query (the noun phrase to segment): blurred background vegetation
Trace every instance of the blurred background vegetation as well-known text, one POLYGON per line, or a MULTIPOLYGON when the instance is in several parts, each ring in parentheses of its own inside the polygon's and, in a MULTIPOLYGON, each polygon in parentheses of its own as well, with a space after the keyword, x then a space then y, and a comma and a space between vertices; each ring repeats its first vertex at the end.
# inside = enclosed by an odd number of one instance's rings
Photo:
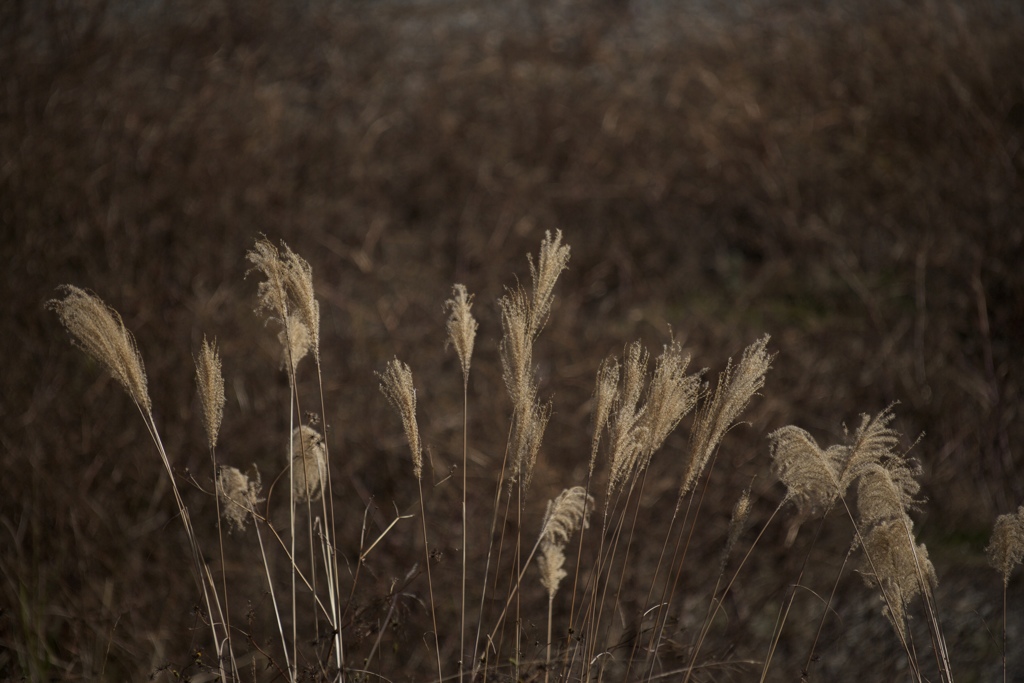
MULTIPOLYGON (((498 298, 526 269, 546 229, 561 229, 573 250, 550 325, 538 345, 542 394, 553 395, 555 407, 533 493, 538 524, 545 497, 585 477, 590 432, 588 400, 599 360, 638 337, 657 350, 673 333, 712 374, 766 331, 778 358, 746 425, 728 436, 710 482, 703 551, 714 565, 732 504, 751 480, 761 523, 783 494, 769 473, 765 433, 792 422, 828 444, 842 437, 842 427, 898 401, 896 425, 922 465, 927 504, 916 518, 940 576, 939 601, 960 680, 987 680, 998 670, 1001 586, 982 555, 994 517, 1024 503, 1022 391, 1024 351, 1024 6, 1004 0, 667 2, 656 0, 173 2, 10 0, 0 7, 0 249, 4 282, 0 629, 0 679, 142 678, 164 666, 186 673, 203 638, 185 544, 161 468, 130 400, 68 338, 44 305, 62 282, 90 288, 119 310, 137 338, 148 369, 155 413, 176 466, 207 488, 212 480, 190 360, 205 333, 221 343, 229 395, 219 457, 276 476, 287 439, 287 386, 273 335, 253 313, 255 282, 245 279, 244 255, 258 234, 285 241, 311 263, 322 306, 328 437, 346 518, 338 538, 349 561, 357 552, 364 503, 377 525, 416 500, 400 429, 377 390, 376 372, 395 354, 412 365, 420 393, 421 423, 439 482, 461 456, 461 379, 452 350, 444 351, 444 302, 456 281, 474 291, 481 328, 471 382, 471 479, 487 511, 509 419, 497 362, 498 298)), ((736 594, 730 624, 707 657, 739 661, 763 657, 775 612, 813 543, 807 529, 788 547, 786 521, 770 532, 736 594)), ((812 676, 885 678, 899 672, 903 656, 860 577, 847 570, 812 676)), ((373 641, 388 586, 416 562, 417 526, 409 523, 384 544, 348 639, 373 641)), ((802 593, 774 669, 781 680, 798 678, 821 613, 820 601, 802 593)), ((827 595, 851 536, 838 516, 814 543, 808 588, 827 595)), ((657 482, 644 513, 653 525, 671 511, 685 429, 653 464, 657 482)), ((256 632, 270 611, 257 582, 235 593, 256 632)), ((242 537, 229 539, 233 580, 243 588, 254 558, 242 537)), ((403 639, 418 642, 430 616, 414 604, 385 652, 403 639)), ((423 645, 388 668, 410 678, 428 675, 431 655, 423 645)), ((439 534, 451 587, 456 585, 457 516, 439 534)), ((457 486, 434 488, 435 522, 456 508, 457 486)), ((212 519, 212 500, 190 488, 193 519, 212 519)), ((694 578, 692 606, 701 617, 710 591, 694 578)), ((658 557, 654 546, 637 557, 639 569, 658 557)), ((647 589, 638 568, 634 592, 641 601, 647 589)), ((1024 635, 1018 609, 1010 633, 1024 635)))

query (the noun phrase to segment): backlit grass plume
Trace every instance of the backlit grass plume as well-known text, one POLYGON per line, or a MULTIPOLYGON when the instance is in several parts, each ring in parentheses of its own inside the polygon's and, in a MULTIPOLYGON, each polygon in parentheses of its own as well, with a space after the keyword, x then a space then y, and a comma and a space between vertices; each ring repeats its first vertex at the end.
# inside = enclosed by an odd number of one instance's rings
POLYGON ((920 485, 916 478, 921 472, 920 466, 914 461, 897 457, 888 459, 883 463, 873 463, 866 466, 858 481, 858 494, 857 499, 858 519, 863 528, 868 528, 885 521, 903 516, 920 502, 915 497, 920 490, 920 485))
POLYGON ((287 275, 278 250, 267 238, 260 238, 246 255, 247 260, 253 265, 247 273, 257 269, 266 279, 258 284, 256 314, 265 313, 269 314, 269 318, 276 321, 284 326, 290 312, 289 299, 286 288, 287 275))
POLYGON ((512 467, 508 485, 520 480, 524 488, 528 488, 533 468, 551 410, 550 405, 538 400, 533 365, 533 344, 547 322, 554 297, 553 290, 560 273, 566 269, 571 248, 561 243, 561 232, 557 231, 553 237, 549 230, 545 235, 537 262, 530 255, 529 263, 533 287, 530 295, 520 285, 511 290, 499 301, 503 332, 500 351, 504 380, 513 405, 513 425, 509 450, 512 456, 512 467))
POLYGON ((654 453, 659 449, 669 435, 695 406, 698 398, 701 384, 701 373, 687 375, 686 370, 690 361, 690 355, 682 351, 681 344, 674 339, 665 346, 661 355, 656 359, 645 402, 645 430, 641 453, 640 469, 646 467, 654 453))
POLYGON ((745 529, 751 510, 750 489, 748 488, 743 493, 740 498, 734 506, 730 520, 728 538, 720 560, 720 574, 724 572, 726 564, 733 549, 740 536, 745 529))
POLYGON ((322 435, 311 427, 305 425, 295 429, 292 436, 293 470, 292 484, 295 502, 317 501, 322 495, 326 477, 326 451, 322 435))
POLYGON ((587 528, 594 501, 584 487, 577 486, 563 490, 555 499, 548 502, 540 533, 536 543, 524 562, 520 573, 506 601, 505 606, 491 634, 487 640, 493 643, 499 629, 516 594, 528 567, 540 549, 541 555, 539 562, 542 585, 547 589, 549 598, 548 649, 548 661, 550 662, 551 627, 552 605, 554 596, 561 581, 567 575, 563 569, 564 559, 564 548, 574 532, 587 528))
POLYGON ((539 538, 541 582, 548 592, 549 599, 553 599, 560 582, 566 575, 562 567, 564 563, 564 548, 573 533, 588 527, 589 515, 594 503, 593 497, 588 495, 584 487, 577 486, 565 490, 548 503, 539 538))
POLYGON ((215 341, 211 343, 204 337, 198 358, 195 360, 198 391, 203 411, 204 423, 209 445, 211 449, 216 446, 223 415, 223 409, 225 402, 224 383, 220 356, 215 341))
POLYGON ((680 500, 692 489, 712 454, 724 435, 734 424, 751 399, 764 386, 765 376, 775 355, 767 352, 767 346, 770 336, 766 335, 746 348, 739 363, 735 366, 730 362, 719 378, 718 384, 710 399, 706 401, 697 415, 691 439, 691 458, 680 491, 680 500))
POLYGON ((935 653, 945 672, 949 671, 948 653, 936 612, 932 592, 938 580, 926 548, 915 540, 912 521, 907 513, 920 502, 916 497, 921 487, 916 478, 921 471, 917 463, 896 450, 901 435, 889 426, 895 416, 891 405, 876 416, 862 415, 860 427, 843 443, 822 450, 808 433, 791 425, 769 435, 774 472, 787 489, 786 499, 795 503, 802 517, 826 514, 837 502, 842 504, 855 530, 854 546, 862 549, 861 573, 868 585, 879 590, 884 604, 883 612, 890 621, 910 659, 911 666, 916 668, 916 657, 906 626, 908 605, 916 596, 922 596, 935 653), (856 517, 846 500, 847 490, 854 484, 858 486, 856 517))
POLYGON ((588 477, 592 475, 595 465, 602 434, 608 424, 618 392, 618 386, 620 378, 620 365, 617 359, 612 356, 604 360, 599 367, 593 400, 594 407, 593 430, 588 473, 588 477))
POLYGON ((994 525, 990 542, 986 550, 991 566, 1001 573, 1003 579, 1002 622, 1002 656, 1003 682, 1007 682, 1007 595, 1010 576, 1024 557, 1024 506, 1020 506, 1016 513, 1010 513, 999 516, 994 525))
POLYGON ((380 379, 380 389, 385 396, 400 416, 411 453, 413 462, 414 474, 417 480, 422 480, 422 452, 418 424, 416 416, 416 392, 413 382, 411 370, 409 366, 396 358, 388 363, 385 372, 377 374, 380 379))
POLYGON ((1024 556, 1024 506, 1020 506, 1016 513, 1010 513, 999 516, 994 525, 990 542, 987 548, 987 554, 991 566, 1001 573, 1005 587, 1009 582, 1009 578, 1014 569, 1019 566, 1024 556))
POLYGON ((56 312, 65 328, 72 334, 78 346, 107 369, 146 414, 151 414, 152 406, 148 392, 146 372, 134 336, 125 328, 120 314, 95 295, 72 285, 64 285, 62 289, 65 295, 63 299, 55 299, 48 302, 48 307, 56 312))
MULTIPOLYGON (((168 477, 180 518, 189 541, 197 585, 201 589, 207 614, 219 616, 219 620, 209 619, 212 643, 227 642, 229 654, 231 649, 228 625, 223 618, 221 599, 213 583, 207 583, 202 552, 187 508, 176 483, 174 471, 154 419, 144 366, 135 339, 124 325, 120 315, 95 295, 72 285, 64 285, 65 297, 48 302, 48 307, 56 312, 77 343, 86 353, 105 366, 114 378, 122 385, 138 406, 168 477)), ((220 664, 220 677, 226 679, 223 660, 220 664)))
POLYGON ((313 287, 311 266, 282 242, 281 252, 267 238, 260 238, 247 254, 247 259, 252 265, 252 269, 264 274, 265 280, 258 285, 256 313, 268 313, 268 319, 277 322, 282 328, 282 346, 293 370, 303 356, 311 350, 319 363, 320 314, 313 287))
POLYGON ((313 352, 315 359, 319 364, 320 336, 320 317, 319 304, 316 299, 312 278, 312 269, 309 263, 282 242, 282 253, 280 258, 284 274, 284 286, 293 303, 293 309, 304 326, 307 337, 308 350, 313 352))
POLYGON ((450 313, 447 323, 448 338, 446 345, 450 343, 456 350, 461 365, 463 381, 463 441, 462 474, 462 504, 461 508, 462 528, 462 568, 460 606, 459 669, 460 678, 465 664, 466 600, 467 584, 468 521, 467 504, 468 478, 467 470, 468 462, 468 385, 473 351, 478 324, 471 311, 472 297, 463 284, 455 284, 453 288, 453 297, 445 302, 445 307, 450 313))
POLYGON ((236 468, 229 466, 224 466, 219 469, 217 480, 217 493, 221 506, 221 513, 232 529, 243 532, 251 515, 255 514, 255 506, 264 499, 259 497, 261 486, 259 471, 254 469, 253 476, 249 477, 236 468))
POLYGON ((906 608, 916 596, 929 592, 937 585, 936 575, 924 544, 917 544, 911 534, 908 519, 901 517, 887 520, 873 527, 864 537, 864 558, 860 569, 868 585, 880 589, 885 605, 882 611, 902 638, 906 638, 906 608))
POLYGON ((291 372, 296 372, 299 363, 309 352, 313 346, 313 342, 308 326, 303 322, 302 317, 296 314, 290 314, 286 320, 286 324, 279 333, 278 339, 282 349, 282 367, 286 368, 290 365, 291 372))
POLYGON ((916 463, 894 453, 879 456, 879 461, 865 464, 857 481, 857 522, 864 552, 861 571, 868 585, 881 590, 885 607, 883 611, 902 638, 906 637, 906 609, 912 599, 923 594, 930 603, 930 593, 937 584, 937 578, 925 546, 916 543, 913 533, 913 523, 907 513, 917 502, 915 496, 921 487, 914 477, 921 472, 916 463))
POLYGON ((478 324, 471 312, 473 298, 462 283, 453 286, 453 297, 445 302, 445 308, 451 312, 447 323, 448 341, 454 347, 459 358, 464 380, 468 378, 478 324))
POLYGON ((649 354, 640 342, 634 342, 626 348, 622 364, 622 381, 608 425, 609 435, 610 468, 605 505, 610 507, 614 495, 625 482, 629 474, 633 469, 646 441, 646 426, 643 421, 645 408, 641 401, 649 358, 649 354))
POLYGON ((384 373, 378 373, 381 383, 379 388, 400 416, 412 456, 414 473, 418 485, 421 527, 424 546, 424 555, 430 599, 431 616, 433 621, 435 650, 438 678, 443 679, 441 659, 430 560, 430 546, 427 533, 426 516, 422 486, 422 450, 416 413, 416 392, 410 367, 396 358, 389 362, 384 373))
POLYGON ((783 427, 769 435, 773 472, 787 488, 787 495, 797 506, 802 515, 817 514, 827 511, 858 477, 878 466, 884 465, 890 469, 911 498, 917 491, 912 483, 915 472, 911 463, 904 463, 894 451, 899 439, 899 433, 889 427, 894 415, 890 406, 874 417, 862 415, 861 424, 845 444, 838 444, 823 450, 807 432, 794 426, 783 427))
POLYGON ((587 528, 589 523, 589 515, 594 503, 593 497, 588 495, 584 487, 577 486, 565 490, 549 503, 542 523, 540 537, 542 543, 557 544, 563 545, 568 542, 570 536, 578 530, 587 528))
POLYGON ((548 593, 548 621, 546 663, 546 669, 550 667, 551 654, 553 611, 554 599, 561 582, 567 575, 564 569, 565 556, 564 549, 572 533, 587 527, 590 510, 593 506, 593 499, 582 486, 564 490, 554 501, 548 503, 540 539, 540 555, 538 562, 541 575, 541 583, 548 593))
POLYGON ((553 290, 559 276, 567 267, 570 255, 570 246, 561 244, 562 234, 559 229, 554 235, 547 231, 541 245, 538 261, 534 263, 532 256, 528 256, 533 287, 530 311, 530 332, 534 338, 546 324, 554 297, 553 290))
POLYGON ((802 517, 818 516, 830 510, 841 493, 836 463, 840 458, 839 452, 844 452, 845 446, 834 446, 826 451, 820 448, 812 436, 803 429, 790 425, 772 432, 769 437, 773 473, 787 489, 787 499, 794 503, 802 517))

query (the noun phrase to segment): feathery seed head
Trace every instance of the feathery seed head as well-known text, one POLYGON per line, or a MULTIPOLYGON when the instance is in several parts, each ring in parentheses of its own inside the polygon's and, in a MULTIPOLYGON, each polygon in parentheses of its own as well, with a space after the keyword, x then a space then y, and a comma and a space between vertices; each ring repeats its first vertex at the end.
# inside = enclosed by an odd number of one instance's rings
POLYGON ((500 349, 503 377, 513 405, 513 422, 509 449, 512 456, 512 466, 509 487, 518 481, 527 488, 550 414, 550 404, 540 404, 537 399, 537 385, 532 366, 532 350, 533 338, 530 331, 530 305, 525 292, 520 286, 510 291, 498 302, 501 308, 503 333, 500 349))
POLYGON ((543 540, 555 544, 565 545, 573 533, 579 529, 586 529, 589 525, 589 516, 594 504, 593 496, 588 495, 585 488, 581 486, 566 489, 548 504, 542 526, 541 536, 543 540))
POLYGON ((751 506, 750 501, 750 489, 748 488, 743 493, 734 507, 730 521, 729 532, 727 543, 722 555, 720 572, 724 572, 726 563, 739 537, 746 527, 746 523, 749 516, 751 506))
POLYGON ((389 362, 384 373, 377 373, 381 381, 380 388, 382 392, 400 416, 410 449, 412 457, 415 476, 418 480, 422 479, 422 456, 416 411, 416 392, 413 382, 411 370, 408 365, 396 358, 389 362))
POLYGON ((513 473, 510 479, 510 485, 519 479, 524 492, 529 488, 539 452, 551 413, 551 402, 534 403, 528 415, 528 419, 520 421, 517 416, 517 431, 521 424, 522 433, 517 438, 517 450, 513 465, 513 473))
POLYGON ((887 426, 893 418, 891 406, 873 418, 863 414, 861 424, 852 436, 848 435, 846 444, 836 444, 823 451, 808 433, 794 426, 784 427, 769 435, 773 464, 773 472, 788 489, 788 497, 796 503, 801 515, 816 515, 827 511, 838 498, 844 496, 851 484, 866 475, 860 484, 862 513, 874 523, 910 509, 917 502, 914 497, 921 489, 915 478, 921 473, 917 463, 894 451, 900 437, 899 433, 887 426))
POLYGON ((535 400, 527 407, 525 412, 515 412, 513 419, 509 449, 512 459, 507 489, 511 492, 514 485, 519 481, 524 491, 528 489, 532 479, 533 472, 551 412, 551 401, 542 403, 535 400))
POLYGON ((1020 506, 1016 513, 1010 513, 999 516, 995 523, 989 545, 986 549, 991 566, 1002 574, 1004 581, 1004 586, 1008 585, 1009 578, 1014 569, 1019 565, 1024 557, 1024 506, 1020 506))
POLYGON ((293 495, 296 502, 316 501, 322 496, 326 475, 326 450, 322 435, 311 427, 304 425, 293 430, 291 448, 293 473, 292 477, 293 495))
POLYGON ((532 340, 529 329, 529 305, 525 291, 520 287, 509 291, 499 302, 503 332, 500 348, 500 354, 503 371, 503 378, 512 401, 514 411, 525 411, 533 402, 536 392, 532 363, 532 340))
POLYGON ((532 298, 519 286, 511 290, 500 300, 503 334, 500 349, 503 377, 513 405, 513 422, 510 441, 513 467, 509 482, 510 487, 518 480, 524 488, 528 487, 534 464, 550 413, 550 405, 537 402, 537 388, 532 359, 532 345, 547 321, 550 310, 555 282, 568 261, 570 247, 561 245, 561 232, 554 237, 548 232, 543 240, 537 266, 529 259, 533 288, 532 298))
POLYGON ((532 256, 528 256, 533 288, 533 295, 530 307, 529 329, 531 338, 535 338, 546 324, 554 297, 553 290, 559 276, 566 269, 570 256, 570 246, 561 244, 562 234, 558 229, 553 238, 550 231, 546 232, 541 247, 537 264, 535 265, 532 256))
POLYGON ((646 439, 642 449, 640 468, 646 467, 655 451, 660 447, 686 414, 690 412, 696 404, 701 384, 701 372, 686 377, 685 372, 690 360, 689 354, 684 354, 679 341, 671 340, 657 360, 645 403, 646 439))
POLYGON ((623 384, 616 412, 620 414, 624 412, 637 417, 641 411, 638 407, 646 378, 647 368, 649 360, 649 353, 639 341, 635 341, 628 346, 624 355, 623 368, 623 384))
POLYGON ((844 490, 870 466, 892 458, 900 458, 893 452, 899 443, 900 433, 888 426, 895 417, 891 405, 873 418, 865 413, 861 417, 861 424, 849 440, 844 452, 840 453, 841 465, 838 471, 841 473, 841 488, 844 490))
POLYGON ((564 547, 575 530, 588 528, 589 516, 594 504, 593 497, 588 495, 585 488, 578 486, 563 490, 554 500, 549 501, 541 530, 540 546, 541 552, 539 563, 541 574, 541 583, 548 591, 549 599, 553 600, 559 584, 566 574, 563 568, 564 562, 564 547))
POLYGON ((215 340, 212 344, 204 337, 198 359, 195 360, 197 376, 197 384, 204 417, 204 423, 208 439, 209 446, 212 450, 216 445, 223 415, 223 408, 225 403, 224 384, 221 361, 215 340))
POLYGON ((152 408, 147 386, 147 379, 143 363, 134 337, 125 327, 120 315, 95 295, 72 285, 65 285, 61 288, 65 294, 64 298, 48 301, 47 307, 56 312, 65 328, 72 334, 80 348, 97 361, 104 365, 146 414, 151 414, 152 408))
POLYGON ((229 528, 240 531, 244 530, 250 514, 255 514, 255 506, 264 500, 259 497, 261 485, 259 471, 253 466, 253 478, 248 477, 235 467, 223 466, 219 469, 216 483, 218 496, 220 500, 222 517, 229 523, 229 528))
POLYGON ((541 543, 538 565, 541 573, 541 584, 548 592, 549 600, 553 600, 561 581, 568 575, 563 567, 565 558, 563 546, 545 541, 541 543))
POLYGON ((278 336, 279 341, 282 347, 282 367, 288 368, 290 363, 290 369, 293 374, 296 370, 299 363, 309 352, 313 344, 309 329, 305 323, 303 316, 293 313, 287 319, 278 336))
MULTIPOLYGON (((282 242, 283 254, 280 258, 283 272, 285 289, 294 305, 294 309, 305 328, 307 340, 307 350, 312 350, 315 359, 319 364, 320 318, 319 304, 316 299, 312 279, 312 269, 308 262, 293 252, 287 245, 282 242)), ((297 358, 294 363, 298 363, 297 358)))
POLYGON ((864 560, 861 566, 861 572, 867 584, 882 591, 886 605, 884 612, 895 629, 905 636, 906 607, 915 596, 930 591, 937 585, 937 578, 926 548, 923 544, 916 544, 911 533, 911 520, 904 515, 879 523, 864 536, 864 560))
POLYGON ((594 399, 594 420, 592 442, 592 449, 589 466, 589 474, 592 475, 596 461, 601 435, 608 423, 613 405, 617 397, 620 374, 620 366, 618 360, 611 356, 603 361, 598 370, 594 399))
POLYGON ((264 237, 260 237, 245 257, 253 265, 247 273, 257 270, 263 274, 266 280, 259 283, 257 293, 257 303, 256 314, 267 312, 270 320, 275 320, 284 325, 289 313, 289 302, 286 287, 287 274, 279 253, 276 247, 264 237))
MULTIPOLYGON (((279 336, 286 359, 291 355, 292 359, 291 367, 293 371, 302 357, 311 350, 319 363, 320 313, 313 286, 311 266, 282 242, 283 254, 266 237, 261 237, 247 254, 247 258, 253 265, 249 272, 257 269, 267 279, 259 284, 257 294, 258 304, 256 313, 268 312, 270 320, 276 321, 283 329, 279 336)), ((285 367, 290 366, 286 360, 285 367)))
POLYGON ((762 388, 774 354, 769 354, 766 349, 770 336, 766 335, 746 348, 738 365, 734 367, 731 360, 719 378, 719 382, 711 398, 705 401, 704 407, 698 414, 692 437, 691 459, 680 490, 680 499, 691 490, 702 473, 705 466, 726 432, 732 427, 753 396, 762 388))
POLYGON ((857 481, 858 500, 857 498, 858 518, 863 528, 869 528, 883 521, 901 517, 918 503, 914 497, 920 491, 920 485, 914 477, 920 473, 920 469, 916 462, 899 459, 891 459, 884 464, 872 463, 866 466, 857 481))
POLYGON ((468 379, 476 333, 478 328, 478 324, 471 312, 473 296, 468 294, 465 286, 457 283, 453 288, 453 297, 445 302, 445 307, 451 312, 447 324, 448 340, 455 348, 461 363, 464 381, 468 379))
POLYGON ((634 469, 647 441, 647 426, 644 421, 646 406, 639 405, 645 382, 649 354, 640 342, 636 341, 630 344, 624 352, 622 385, 617 397, 609 424, 610 471, 605 505, 611 505, 614 493, 625 483, 630 474, 634 469))
POLYGON ((769 436, 773 474, 787 487, 787 498, 794 502, 801 516, 816 516, 827 512, 841 494, 838 481, 839 476, 832 458, 820 448, 811 435, 804 430, 794 426, 787 426, 772 432, 769 436))

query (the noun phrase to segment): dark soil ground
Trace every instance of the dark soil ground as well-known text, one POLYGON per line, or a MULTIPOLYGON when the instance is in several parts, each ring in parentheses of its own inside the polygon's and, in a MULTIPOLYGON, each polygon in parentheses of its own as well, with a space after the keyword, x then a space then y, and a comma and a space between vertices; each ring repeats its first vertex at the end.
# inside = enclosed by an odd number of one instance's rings
MULTIPOLYGON (((554 405, 524 528, 531 539, 548 497, 585 478, 594 377, 600 360, 637 338, 656 351, 674 334, 712 378, 765 332, 776 356, 765 389, 724 442, 710 477, 663 659, 664 671, 680 664, 707 608, 731 507, 748 485, 755 501, 747 547, 785 493, 771 476, 766 434, 787 424, 799 424, 825 445, 894 402, 903 444, 921 463, 925 504, 913 515, 939 575, 938 602, 957 680, 994 680, 1001 674, 1002 590, 983 553, 994 518, 1024 503, 1024 9, 1015 2, 786 2, 707 5, 617 0, 396 3, 352 2, 36 3, 13 0, 0 8, 0 243, 4 300, 0 472, 0 679, 133 679, 201 674, 210 658, 191 561, 164 472, 133 404, 99 366, 74 347, 45 303, 66 282, 93 290, 121 312, 145 359, 154 411, 206 548, 217 547, 212 498, 187 482, 213 483, 191 362, 204 335, 218 339, 229 397, 218 457, 243 469, 256 462, 267 481, 280 471, 288 427, 288 387, 273 332, 254 313, 256 284, 243 257, 259 234, 282 240, 311 263, 321 307, 327 438, 332 452, 340 552, 349 563, 358 555, 365 508, 370 536, 418 500, 400 427, 377 388, 376 373, 396 354, 416 373, 422 433, 432 455, 427 505, 441 556, 434 568, 444 624, 457 623, 459 478, 445 479, 461 461, 462 385, 455 354, 445 347, 445 301, 456 281, 473 291, 480 330, 470 385, 470 507, 487 519, 510 418, 497 355, 503 288, 530 280, 527 260, 547 230, 561 229, 573 255, 536 355, 542 392, 554 405)), ((798 680, 853 534, 842 514, 796 528, 789 508, 772 522, 738 580, 723 621, 701 653, 703 680, 755 680, 791 584, 801 584, 768 678, 798 680)), ((810 670, 810 680, 898 680, 907 661, 874 595, 846 565, 810 670)), ((653 462, 639 521, 645 531, 625 579, 618 639, 627 644, 673 509, 688 422, 653 462)), ((389 534, 367 566, 345 636, 354 658, 367 655, 387 610, 392 583, 422 561, 418 524, 411 519, 389 534)), ((433 667, 423 578, 415 579, 371 669, 394 681, 428 680, 433 667)), ((233 611, 259 643, 273 643, 274 631, 251 534, 226 539, 233 611)), ((522 600, 540 607, 523 622, 528 662, 543 656, 546 600, 532 578, 522 600)), ((1024 636, 1020 574, 1010 581, 1010 643, 1024 636)), ((470 542, 470 566, 482 572, 483 544, 470 542)), ((1011 680, 1024 680, 1024 658, 1010 657, 1011 680)), ((306 367, 300 389, 315 397, 315 376, 306 367)), ((926 639, 919 642, 926 671, 934 668, 926 639)), ((440 643, 446 658, 457 658, 457 641, 440 643)))

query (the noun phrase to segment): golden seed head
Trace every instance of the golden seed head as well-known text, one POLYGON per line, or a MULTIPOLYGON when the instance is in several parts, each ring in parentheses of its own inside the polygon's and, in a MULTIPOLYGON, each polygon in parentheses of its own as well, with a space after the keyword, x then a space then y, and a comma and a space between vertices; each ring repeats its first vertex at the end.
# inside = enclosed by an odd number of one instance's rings
POLYGON ((229 529, 243 531, 250 516, 255 514, 255 506, 264 500, 259 497, 261 484, 259 472, 254 465, 252 478, 248 477, 235 467, 224 466, 219 469, 216 485, 223 518, 229 523, 229 529))
POLYGON ((696 404, 701 384, 701 372, 686 376, 686 370, 689 365, 690 355, 683 352, 680 343, 673 339, 664 349, 662 353, 656 361, 645 403, 645 441, 641 453, 643 460, 640 467, 646 467, 655 451, 662 445, 667 437, 678 425, 682 418, 692 410, 696 404))
POLYGON ((1002 574, 1004 581, 1004 585, 1008 585, 1009 578, 1014 569, 1019 565, 1024 557, 1024 506, 1020 506, 1016 513, 1010 513, 999 516, 995 523, 987 552, 991 566, 1002 574))
POLYGON ((278 338, 282 348, 282 366, 286 368, 291 364, 291 373, 295 372, 301 360, 308 354, 311 349, 313 341, 308 328, 299 314, 292 314, 287 319, 285 325, 279 333, 278 338))
POLYGON ((610 469, 606 501, 606 505, 611 505, 614 493, 628 480, 635 468, 647 439, 647 426, 644 422, 646 407, 640 403, 646 377, 649 358, 649 354, 640 342, 636 341, 630 344, 624 353, 622 386, 616 398, 614 409, 609 422, 609 435, 610 469))
POLYGON ((535 338, 546 324, 554 297, 554 288, 560 274, 567 268, 570 255, 570 246, 561 244, 562 234, 559 229, 552 238, 550 230, 545 232, 536 266, 532 257, 528 255, 531 276, 533 283, 533 293, 530 305, 529 329, 531 338, 535 338))
POLYGON ((767 346, 770 336, 766 335, 746 348, 739 363, 734 367, 731 360, 720 377, 714 392, 704 403, 696 418, 691 443, 691 459, 680 490, 680 498, 692 490, 711 456, 725 434, 734 424, 751 399, 763 386, 774 355, 768 353, 767 346))
POLYGON ((293 431, 291 448, 293 473, 292 478, 293 495, 296 502, 316 501, 322 496, 326 477, 326 448, 321 434, 311 427, 303 425, 293 431))
POLYGON ((620 376, 620 366, 618 360, 611 356, 603 361, 598 370, 595 391, 593 400, 594 406, 594 418, 591 455, 589 465, 589 474, 592 475, 595 465, 602 434, 609 421, 614 403, 618 394, 618 388, 620 376))
POLYGON ((814 516, 822 514, 829 510, 841 494, 838 481, 839 477, 833 460, 826 451, 821 449, 811 435, 804 430, 794 426, 786 426, 768 434, 773 474, 787 487, 787 498, 795 503, 801 516, 814 516))
POLYGON ((876 524, 864 537, 864 559, 861 566, 862 575, 868 585, 882 591, 885 604, 884 613, 896 631, 905 636, 906 623, 906 607, 914 597, 932 590, 937 584, 937 578, 926 548, 923 544, 916 544, 911 532, 911 520, 904 515, 876 524))
MULTIPOLYGON (((280 252, 266 237, 261 237, 247 254, 247 259, 252 265, 250 271, 255 270, 263 274, 266 279, 258 285, 256 313, 266 312, 269 320, 273 320, 287 330, 278 337, 287 355, 289 347, 301 349, 300 358, 311 350, 319 363, 320 313, 313 286, 311 265, 282 242, 280 252), (293 329, 302 336, 299 346, 293 336, 293 329)), ((292 365, 296 366, 299 359, 294 359, 292 365)))
POLYGON ((197 384, 204 417, 204 422, 210 449, 216 446, 223 415, 223 409, 225 402, 224 384, 221 361, 215 341, 211 343, 204 337, 199 356, 195 361, 197 377, 197 384))
POLYGON ((418 480, 422 480, 422 453, 416 413, 416 392, 413 382, 411 370, 409 366, 396 358, 389 362, 384 373, 377 373, 381 381, 380 389, 396 411, 399 413, 411 452, 415 476, 418 480))
POLYGON ((547 591, 550 599, 554 598, 560 583, 567 575, 563 567, 565 560, 564 550, 562 545, 551 543, 547 541, 542 541, 538 558, 538 564, 541 574, 541 584, 547 591))
POLYGON ((95 295, 72 285, 66 285, 61 288, 65 294, 64 298, 49 301, 47 307, 56 312, 65 328, 71 333, 80 347, 90 356, 105 366, 110 373, 124 388, 146 414, 151 414, 152 408, 147 386, 147 379, 143 363, 134 337, 125 327, 120 315, 95 295))
POLYGON ((246 256, 252 267, 248 272, 256 270, 263 274, 266 279, 258 284, 257 299, 258 303, 256 310, 257 314, 265 312, 269 315, 269 320, 275 320, 282 324, 287 320, 289 312, 288 298, 286 288, 287 275, 277 248, 264 237, 260 237, 246 256))
POLYGON ((307 351, 312 350, 315 359, 319 362, 320 322, 320 316, 319 305, 316 299, 312 278, 312 269, 308 262, 293 252, 287 245, 282 242, 283 255, 281 257, 285 288, 293 304, 293 308, 305 328, 307 339, 307 351))
POLYGON ((585 488, 581 486, 577 486, 563 490, 556 498, 549 502, 542 525, 541 537, 544 541, 564 546, 575 531, 587 528, 589 524, 589 516, 594 504, 593 496, 588 495, 585 488))
POLYGON ((446 301, 444 306, 451 312, 447 323, 448 341, 455 348, 460 360, 464 379, 468 378, 478 324, 471 312, 473 296, 467 293, 466 287, 460 283, 453 286, 453 298, 446 301))

